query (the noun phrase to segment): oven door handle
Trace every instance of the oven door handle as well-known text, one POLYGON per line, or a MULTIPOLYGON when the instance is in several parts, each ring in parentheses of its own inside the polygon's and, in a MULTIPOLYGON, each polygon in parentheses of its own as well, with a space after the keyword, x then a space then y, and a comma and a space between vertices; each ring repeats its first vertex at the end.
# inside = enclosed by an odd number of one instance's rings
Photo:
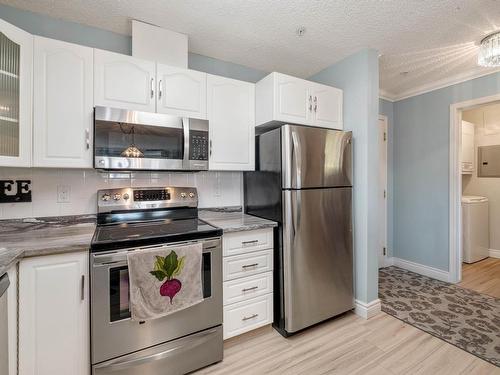
POLYGON ((217 331, 217 328, 215 328, 198 334, 191 340, 187 340, 176 346, 161 352, 138 358, 127 360, 120 359, 120 358, 102 363, 93 367, 96 369, 104 369, 108 372, 118 371, 137 366, 147 363, 164 359, 176 354, 189 350, 204 343, 209 340, 211 335, 217 331))

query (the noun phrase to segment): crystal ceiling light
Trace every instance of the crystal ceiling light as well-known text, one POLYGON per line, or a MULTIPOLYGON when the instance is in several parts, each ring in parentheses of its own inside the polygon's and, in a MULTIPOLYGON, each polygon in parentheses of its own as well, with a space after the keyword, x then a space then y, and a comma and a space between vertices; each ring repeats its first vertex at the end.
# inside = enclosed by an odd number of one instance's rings
POLYGON ((496 32, 489 35, 482 40, 480 44, 478 59, 478 65, 486 67, 500 67, 500 31, 496 31, 496 32))

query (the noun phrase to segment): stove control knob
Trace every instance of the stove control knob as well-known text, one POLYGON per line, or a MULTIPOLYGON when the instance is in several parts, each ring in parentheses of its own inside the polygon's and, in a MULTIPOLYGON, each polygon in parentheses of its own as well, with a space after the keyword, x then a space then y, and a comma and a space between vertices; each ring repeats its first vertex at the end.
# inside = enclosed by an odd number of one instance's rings
POLYGON ((103 194, 101 199, 103 200, 101 201, 109 201, 111 197, 108 193, 104 193, 106 194, 103 194))
POLYGON ((196 195, 192 192, 190 192, 189 195, 190 198, 194 198, 195 196, 196 195))
POLYGON ((116 192, 113 196, 113 198, 116 202, 117 201, 121 199, 121 195, 117 193, 116 192))
POLYGON ((124 200, 128 200, 130 197, 128 193, 124 193, 126 194, 123 194, 123 198, 124 200))
POLYGON ((186 197, 186 192, 185 194, 184 192, 180 194, 180 197, 183 199, 187 198, 186 197))

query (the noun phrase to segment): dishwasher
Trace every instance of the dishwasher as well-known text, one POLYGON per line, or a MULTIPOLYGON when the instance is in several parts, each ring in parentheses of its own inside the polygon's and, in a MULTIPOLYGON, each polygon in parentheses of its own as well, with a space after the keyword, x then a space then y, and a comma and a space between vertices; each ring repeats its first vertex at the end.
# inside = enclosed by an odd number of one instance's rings
POLYGON ((10 284, 7 272, 4 275, 0 277, 0 374, 9 374, 8 351, 8 322, 7 299, 7 290, 10 284))

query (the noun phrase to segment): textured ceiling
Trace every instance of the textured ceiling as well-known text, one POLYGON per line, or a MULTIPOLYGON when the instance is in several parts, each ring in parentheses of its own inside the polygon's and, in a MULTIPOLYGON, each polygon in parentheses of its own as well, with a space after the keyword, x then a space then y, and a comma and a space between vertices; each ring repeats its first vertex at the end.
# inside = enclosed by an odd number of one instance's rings
POLYGON ((356 0, 333 1, 328 0, 133 0, 0 0, 4 4, 125 34, 131 34, 131 19, 137 19, 189 35, 189 49, 193 52, 245 65, 265 71, 275 70, 303 77, 307 77, 362 48, 374 48, 380 51, 381 90, 389 96, 401 96, 417 87, 429 85, 454 76, 486 72, 483 68, 476 67, 477 43, 484 35, 500 28, 500 0, 408 0, 404 1, 356 0), (299 38, 295 32, 299 26, 306 26, 306 34, 299 38))

